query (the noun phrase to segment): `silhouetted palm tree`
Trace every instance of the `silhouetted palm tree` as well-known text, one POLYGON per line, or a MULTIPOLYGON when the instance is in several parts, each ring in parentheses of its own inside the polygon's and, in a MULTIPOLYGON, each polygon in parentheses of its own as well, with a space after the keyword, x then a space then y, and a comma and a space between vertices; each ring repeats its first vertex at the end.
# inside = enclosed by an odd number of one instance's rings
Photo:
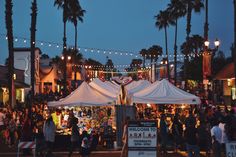
MULTIPOLYGON (((181 46, 181 53, 183 53, 183 54, 188 56, 189 55, 192 53, 196 55, 195 56, 199 54, 199 53, 203 51, 204 47, 204 38, 198 35, 193 35, 193 36, 188 38, 188 40, 184 42, 181 46)), ((186 69, 186 79, 188 79, 187 71, 190 69, 186 68, 185 71, 186 69)), ((186 67, 188 67, 188 65, 189 61, 188 60, 186 64, 185 62, 186 67)), ((201 66, 203 65, 198 65, 201 66)))
POLYGON ((35 36, 36 32, 36 26, 37 10, 37 1, 35 0, 33 0, 31 10, 32 8, 31 19, 31 26, 30 30, 31 34, 31 94, 32 92, 31 97, 31 106, 34 102, 35 86, 35 42, 36 34, 35 36))
POLYGON ((12 6, 13 8, 12 0, 6 0, 5 3, 5 18, 7 33, 8 43, 9 61, 8 69, 9 73, 9 86, 8 84, 9 90, 9 100, 10 104, 9 105, 13 106, 13 97, 15 92, 14 91, 14 80, 13 76, 14 72, 14 54, 13 47, 14 49, 13 36, 13 32, 12 11, 12 6))
MULTIPOLYGON (((233 49, 234 47, 234 52, 233 55, 234 53, 233 57, 232 55, 234 63, 234 67, 235 79, 236 77, 236 0, 233 1, 234 5, 234 44, 233 49)), ((236 80, 235 82, 235 88, 236 86, 236 80)))
POLYGON ((156 76, 156 63, 160 55, 162 55, 163 51, 161 46, 157 45, 154 45, 148 49, 148 52, 147 59, 150 59, 151 60, 151 78, 154 76, 156 76), (153 68, 152 64, 153 66, 153 61, 154 63, 154 71, 152 68, 153 68))
POLYGON ((165 45, 166 49, 167 61, 167 74, 169 80, 170 78, 169 64, 168 55, 169 55, 168 52, 168 47, 167 32, 167 27, 169 27, 169 25, 174 25, 175 23, 172 17, 171 16, 170 12, 167 10, 163 11, 160 11, 158 15, 156 17, 155 15, 156 21, 155 26, 156 24, 156 26, 159 30, 164 28, 165 34, 165 45))
POLYGON ((69 6, 70 10, 68 11, 70 11, 69 16, 69 21, 70 21, 74 24, 75 32, 75 43, 74 47, 76 51, 77 49, 77 29, 78 19, 81 22, 83 22, 83 17, 85 12, 80 5, 79 1, 77 0, 73 0, 69 1, 69 6))
POLYGON ((143 57, 143 68, 145 68, 145 63, 148 52, 146 49, 140 49, 142 50, 138 53, 143 57))
MULTIPOLYGON (((67 58, 67 57, 66 54, 65 56, 67 47, 66 38, 66 24, 69 17, 69 10, 70 12, 69 7, 69 0, 55 0, 54 2, 54 6, 57 6, 59 10, 60 9, 63 9, 63 53, 64 57, 67 58)), ((67 73, 66 64, 67 60, 65 59, 64 61, 64 65, 65 65, 63 74, 64 76, 63 75, 64 79, 64 90, 66 90, 67 82, 67 73)))
MULTIPOLYGON (((186 41, 187 41, 190 35, 191 31, 191 25, 192 11, 196 11, 195 12, 199 13, 204 6, 203 1, 204 0, 184 0, 186 5, 187 13, 187 19, 186 34, 186 41)), ((188 52, 185 52, 184 65, 184 72, 185 82, 187 81, 186 76, 186 70, 187 66, 186 66, 188 61, 188 57, 187 54, 188 52)), ((188 51, 188 49, 185 50, 188 51)))
POLYGON ((186 12, 186 8, 184 2, 184 0, 171 0, 171 2, 172 3, 168 4, 168 9, 173 18, 173 19, 175 22, 175 32, 174 49, 174 66, 175 64, 174 69, 174 80, 176 86, 177 80, 177 40, 178 24, 178 19, 184 16, 185 16, 186 12))

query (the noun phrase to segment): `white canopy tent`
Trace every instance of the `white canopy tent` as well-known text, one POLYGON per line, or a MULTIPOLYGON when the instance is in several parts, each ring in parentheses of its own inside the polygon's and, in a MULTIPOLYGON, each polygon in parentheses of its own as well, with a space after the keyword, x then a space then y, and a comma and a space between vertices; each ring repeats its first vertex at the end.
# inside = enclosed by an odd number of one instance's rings
POLYGON ((106 83, 108 82, 104 82, 99 79, 94 79, 93 81, 89 83, 89 85, 101 93, 108 96, 109 97, 116 99, 117 99, 117 98, 119 94, 120 88, 116 88, 116 87, 111 85, 111 84, 106 83))
POLYGON ((88 106, 103 106, 110 105, 115 102, 116 99, 113 98, 103 94, 97 91, 91 87, 85 82, 83 82, 78 88, 69 95, 66 97, 57 101, 48 102, 48 106, 50 107, 69 106, 81 106, 79 105, 88 106))
POLYGON ((128 94, 132 94, 140 91, 146 88, 152 84, 148 81, 146 80, 140 80, 138 81, 133 81, 129 84, 125 86, 126 90, 127 90, 128 94))
POLYGON ((145 89, 133 94, 133 102, 136 103, 141 103, 160 104, 199 104, 201 103, 200 98, 194 95, 184 91, 178 88, 172 84, 168 81, 164 79, 163 80, 159 82, 155 82, 151 85, 149 86, 145 89))

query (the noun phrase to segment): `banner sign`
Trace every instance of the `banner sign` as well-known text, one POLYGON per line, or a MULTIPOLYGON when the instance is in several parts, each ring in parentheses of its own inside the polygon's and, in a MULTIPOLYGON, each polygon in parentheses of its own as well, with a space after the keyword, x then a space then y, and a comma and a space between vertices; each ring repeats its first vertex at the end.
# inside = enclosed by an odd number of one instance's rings
POLYGON ((232 142, 230 143, 226 143, 226 157, 236 157, 236 142, 232 142))
POLYGON ((128 132, 128 157, 156 157, 157 153, 157 122, 155 121, 130 121, 128 125, 128 132))

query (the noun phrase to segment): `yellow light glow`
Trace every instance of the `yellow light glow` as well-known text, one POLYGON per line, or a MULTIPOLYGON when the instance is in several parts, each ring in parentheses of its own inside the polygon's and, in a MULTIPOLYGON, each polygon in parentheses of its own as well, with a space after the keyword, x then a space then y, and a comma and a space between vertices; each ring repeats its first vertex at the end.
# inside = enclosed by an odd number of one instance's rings
POLYGON ((227 79, 227 84, 229 87, 232 86, 231 81, 231 79, 227 79))
POLYGON ((16 80, 16 74, 13 74, 13 79, 16 80))
POLYGON ((220 43, 220 42, 217 38, 214 43, 216 47, 219 47, 220 43))
POLYGON ((206 47, 209 47, 210 43, 209 41, 205 41, 204 44, 206 47))

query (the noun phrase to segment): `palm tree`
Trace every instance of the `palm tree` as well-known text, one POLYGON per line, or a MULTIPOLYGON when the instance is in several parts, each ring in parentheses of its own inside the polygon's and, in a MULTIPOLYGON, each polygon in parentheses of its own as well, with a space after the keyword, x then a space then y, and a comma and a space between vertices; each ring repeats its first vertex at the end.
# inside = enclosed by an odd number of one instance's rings
POLYGON ((174 81, 176 86, 177 82, 177 39, 178 23, 178 19, 181 17, 185 16, 186 12, 186 8, 183 0, 171 0, 171 2, 172 3, 168 4, 168 9, 170 12, 173 18, 174 21, 175 19, 175 32, 174 49, 174 66, 175 64, 174 73, 174 81))
POLYGON ((9 64, 8 68, 9 74, 9 100, 10 104, 9 105, 13 107, 14 103, 13 101, 13 97, 15 92, 14 91, 14 81, 13 77, 14 71, 14 54, 13 47, 14 49, 13 36, 13 29, 12 24, 13 26, 12 17, 12 6, 13 8, 12 0, 6 0, 5 3, 5 18, 7 33, 8 42, 9 60, 9 64))
MULTIPOLYGON (((199 13, 204 6, 203 1, 204 0, 184 0, 185 2, 186 7, 187 11, 187 19, 186 34, 186 40, 187 42, 190 35, 191 31, 191 25, 192 11, 197 12, 195 13, 199 13)), ((186 71, 188 59, 187 54, 189 52, 185 52, 184 65, 184 71, 185 83, 187 79, 186 78, 186 71)), ((185 50, 188 51, 188 49, 185 50)), ((186 83, 185 84, 186 86, 186 83)))
POLYGON ((69 17, 69 21, 70 21, 74 24, 75 32, 75 43, 74 47, 76 51, 77 49, 77 29, 78 19, 81 22, 83 22, 83 18, 84 14, 86 11, 82 9, 78 0, 71 0, 73 1, 69 1, 69 6, 70 10, 69 17))
POLYGON ((191 25, 192 11, 196 12, 194 13, 199 13, 204 6, 203 0, 185 0, 185 2, 187 10, 187 19, 186 34, 187 34, 186 39, 189 38, 191 31, 191 25))
POLYGON ((32 8, 31 19, 31 26, 30 30, 31 34, 31 104, 32 106, 34 102, 35 86, 35 40, 36 26, 37 10, 37 1, 35 0, 33 0, 31 10, 32 8))
MULTIPOLYGON (((202 52, 204 48, 204 38, 198 35, 193 35, 193 36, 188 38, 188 40, 184 42, 181 46, 181 51, 183 54, 188 56, 189 54, 194 53, 195 55, 195 56, 199 54, 199 52, 202 52), (186 53, 187 52, 189 53, 186 53)), ((187 71, 191 71, 191 69, 187 68, 185 69, 186 71, 186 79, 188 79, 188 73, 187 71)), ((185 65, 188 65, 189 61, 187 61, 187 63, 185 65)), ((197 65, 201 67, 203 65, 197 65)), ((201 70, 203 69, 201 68, 200 68, 201 70)), ((187 67, 189 66, 185 66, 187 67)))
POLYGON ((145 49, 140 49, 142 50, 138 53, 143 57, 143 68, 145 68, 145 63, 146 57, 148 53, 149 52, 145 49))
MULTIPOLYGON (((233 57, 234 65, 234 69, 235 77, 236 79, 236 0, 232 1, 234 2, 234 45, 233 47, 234 49, 233 48, 234 52, 233 54, 235 54, 231 57, 233 57)), ((236 80, 235 82, 235 88, 236 86, 236 80)))
MULTIPOLYGON (((72 56, 72 64, 74 65, 73 70, 74 68, 74 82, 78 81, 77 80, 77 79, 76 76, 77 78, 76 72, 77 74, 78 69, 76 65, 82 65, 81 59, 82 61, 83 57, 83 56, 80 52, 79 54, 77 50, 74 50, 72 56)), ((74 85, 76 85, 75 83, 74 85)))
POLYGON ((69 5, 68 0, 55 0, 54 2, 54 6, 57 6, 59 10, 60 9, 63 9, 63 25, 64 23, 63 32, 63 49, 66 49, 67 46, 66 41, 66 23, 68 19, 69 15, 69 5))
MULTIPOLYGON (((66 23, 69 17, 69 5, 68 0, 55 0, 54 2, 54 6, 57 6, 59 10, 60 9, 62 8, 63 10, 63 27, 64 25, 63 30, 63 54, 66 59, 67 58, 66 54, 65 56, 67 47, 66 40, 66 23)), ((66 62, 67 62, 65 58, 64 62, 65 67, 64 68, 64 74, 63 72, 64 76, 63 75, 64 79, 64 90, 66 90, 67 82, 67 75, 66 70, 67 72, 66 66, 66 62)))
POLYGON ((158 15, 156 17, 155 15, 156 21, 155 26, 156 24, 156 26, 159 30, 164 28, 165 34, 165 44, 166 48, 167 62, 167 75, 169 80, 170 78, 169 64, 168 55, 168 47, 167 32, 167 27, 169 27, 169 25, 174 25, 175 23, 169 11, 170 10, 166 10, 164 11, 160 11, 158 15))
POLYGON ((160 55, 162 55, 163 51, 161 46, 157 45, 154 45, 148 49, 148 55, 147 59, 150 59, 151 61, 151 80, 153 76, 156 76, 156 63, 160 55), (152 69, 153 67, 153 60, 154 62, 154 72, 153 69, 152 69), (155 73, 153 75, 152 71, 153 72, 155 73))

